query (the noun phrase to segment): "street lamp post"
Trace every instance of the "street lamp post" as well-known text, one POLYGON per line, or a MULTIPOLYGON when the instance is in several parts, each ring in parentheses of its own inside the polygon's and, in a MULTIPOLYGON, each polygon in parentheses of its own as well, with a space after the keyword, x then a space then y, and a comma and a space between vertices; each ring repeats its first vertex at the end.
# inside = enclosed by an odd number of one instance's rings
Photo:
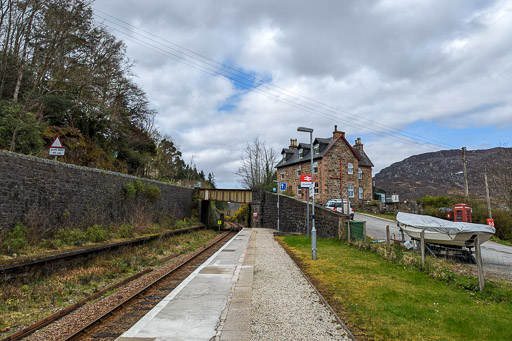
POLYGON ((310 145, 311 165, 311 169, 312 185, 310 189, 312 198, 312 227, 311 229, 312 259, 315 260, 317 259, 316 234, 315 221, 315 210, 314 187, 314 181, 313 160, 313 156, 314 150, 312 142, 313 142, 312 138, 313 128, 299 127, 298 126, 297 131, 302 132, 308 132, 310 135, 310 145))
POLYGON ((278 198, 277 203, 277 231, 280 231, 280 215, 279 202, 279 198, 281 187, 281 183, 277 180, 273 180, 273 182, 277 183, 278 186, 277 191, 278 198))

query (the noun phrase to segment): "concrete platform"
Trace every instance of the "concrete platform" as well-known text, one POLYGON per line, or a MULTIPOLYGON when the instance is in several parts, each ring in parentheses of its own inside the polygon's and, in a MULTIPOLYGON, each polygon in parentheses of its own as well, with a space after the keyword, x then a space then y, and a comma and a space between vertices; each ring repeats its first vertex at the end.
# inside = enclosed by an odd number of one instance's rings
POLYGON ((128 331, 116 340, 123 341, 192 340, 250 340, 250 319, 254 258, 254 244, 249 248, 252 233, 252 229, 244 229, 203 264, 128 331))

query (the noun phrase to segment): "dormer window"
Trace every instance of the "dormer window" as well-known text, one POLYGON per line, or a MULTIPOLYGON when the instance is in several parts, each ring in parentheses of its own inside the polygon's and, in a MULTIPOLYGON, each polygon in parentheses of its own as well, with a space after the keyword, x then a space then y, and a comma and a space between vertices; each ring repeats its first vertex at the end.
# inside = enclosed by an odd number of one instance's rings
POLYGON ((299 150, 299 158, 302 158, 303 156, 303 150, 301 147, 299 150))
POLYGON ((320 146, 319 144, 315 144, 314 147, 314 152, 315 154, 319 154, 320 152, 320 146))

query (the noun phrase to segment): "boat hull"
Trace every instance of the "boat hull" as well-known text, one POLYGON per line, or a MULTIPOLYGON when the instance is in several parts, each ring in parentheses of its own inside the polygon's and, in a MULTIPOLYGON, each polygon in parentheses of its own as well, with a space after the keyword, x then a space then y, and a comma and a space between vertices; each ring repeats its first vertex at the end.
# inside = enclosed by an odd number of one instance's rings
POLYGON ((475 243, 475 236, 478 235, 481 244, 487 241, 494 234, 490 233, 481 232, 477 234, 470 232, 463 232, 455 234, 442 233, 438 232, 429 231, 422 229, 416 228, 409 226, 401 226, 404 232, 412 239, 417 240, 421 240, 421 232, 424 231, 424 240, 427 242, 446 246, 467 247, 474 247, 475 243))

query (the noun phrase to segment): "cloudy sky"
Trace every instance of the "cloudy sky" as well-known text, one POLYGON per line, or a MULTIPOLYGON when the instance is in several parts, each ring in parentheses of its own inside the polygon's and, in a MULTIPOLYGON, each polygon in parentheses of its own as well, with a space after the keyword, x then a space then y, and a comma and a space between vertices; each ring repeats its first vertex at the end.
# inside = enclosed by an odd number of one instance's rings
POLYGON ((374 172, 412 155, 436 150, 466 147, 470 150, 512 145, 512 1, 470 0, 305 1, 237 0, 196 1, 170 0, 96 0, 93 6, 97 21, 109 27, 112 33, 125 42, 128 56, 135 64, 133 69, 137 82, 146 92, 153 108, 158 111, 157 122, 160 133, 170 135, 180 147, 187 163, 193 159, 199 169, 214 173, 218 187, 236 187, 239 179, 234 173, 239 166, 241 154, 246 144, 258 138, 278 151, 289 145, 290 138, 298 138, 300 142, 309 142, 309 135, 295 131, 299 125, 314 128, 314 137, 330 137, 335 125, 345 132, 350 143, 361 136, 366 152, 375 165, 374 172))

